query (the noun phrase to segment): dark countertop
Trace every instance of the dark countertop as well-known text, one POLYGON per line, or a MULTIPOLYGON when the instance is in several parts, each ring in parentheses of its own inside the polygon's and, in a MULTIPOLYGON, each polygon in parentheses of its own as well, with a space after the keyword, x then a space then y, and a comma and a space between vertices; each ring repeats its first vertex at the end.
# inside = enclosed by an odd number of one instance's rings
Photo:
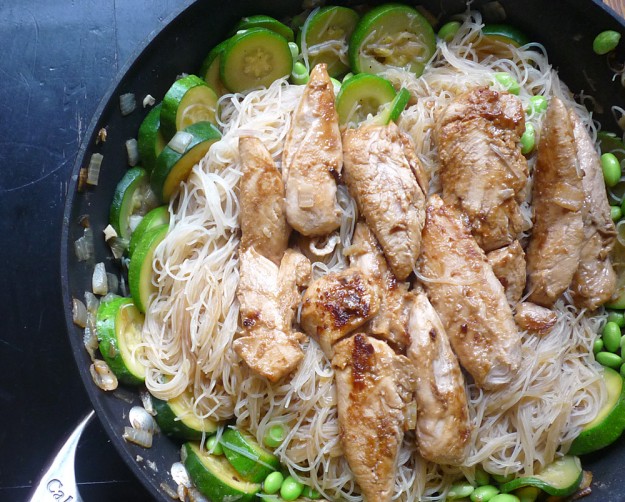
MULTIPOLYGON (((52 2, 45 0, 25 0, 21 2, 0 2, 0 190, 1 240, 0 261, 5 269, 0 290, 0 365, 2 377, 0 393, 0 501, 22 501, 28 498, 31 488, 63 438, 91 408, 73 359, 64 322, 59 273, 59 257, 62 215, 69 176, 81 141, 101 98, 126 62, 151 32, 159 29, 170 15, 181 10, 190 0, 79 0, 52 2)), ((77 456, 77 480, 84 501, 126 500, 146 501, 151 499, 119 458, 96 419, 88 428, 80 444, 77 456)))

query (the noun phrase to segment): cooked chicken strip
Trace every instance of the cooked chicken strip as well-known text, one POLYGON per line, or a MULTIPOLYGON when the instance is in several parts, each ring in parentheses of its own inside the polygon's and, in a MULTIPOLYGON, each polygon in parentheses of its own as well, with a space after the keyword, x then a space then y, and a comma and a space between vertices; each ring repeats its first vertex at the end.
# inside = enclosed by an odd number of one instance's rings
POLYGON ((381 292, 381 303, 379 313, 362 328, 368 333, 383 339, 399 352, 405 352, 410 342, 410 337, 408 331, 408 318, 414 295, 408 291, 408 283, 398 282, 395 276, 390 270, 379 244, 366 223, 358 222, 355 229, 352 244, 348 250, 350 265, 366 272, 378 282, 381 292))
POLYGON ((487 258, 496 276, 504 287, 509 304, 512 306, 516 305, 521 299, 526 283, 526 271, 525 254, 518 240, 516 240, 508 246, 487 253, 487 258))
POLYGON ((310 280, 310 262, 301 254, 290 249, 286 251, 279 268, 272 262, 258 253, 252 246, 240 255, 240 279, 237 292, 237 297, 240 303, 240 312, 243 328, 246 334, 233 342, 233 348, 252 370, 274 382, 287 375, 295 369, 303 357, 303 352, 299 344, 303 337, 301 333, 294 333, 291 326, 300 297, 299 292, 310 280))
POLYGON ((472 376, 478 386, 487 389, 495 389, 508 383, 516 373, 520 360, 520 336, 512 317, 512 312, 506 299, 503 287, 495 275, 483 252, 464 223, 461 213, 451 205, 444 204, 440 197, 433 195, 428 201, 419 268, 429 298, 441 319, 452 346, 461 364, 472 376))
POLYGON ((547 308, 528 302, 522 302, 517 305, 514 320, 521 329, 540 335, 547 334, 555 325, 557 321, 557 316, 555 312, 547 308))
POLYGON ((453 205, 462 211, 468 218, 471 230, 479 245, 487 252, 506 245, 515 240, 524 227, 519 205, 523 201, 528 177, 528 169, 526 161, 520 150, 520 138, 525 128, 525 116, 520 99, 508 93, 483 87, 466 92, 455 99, 438 118, 435 128, 435 137, 441 162, 440 174, 445 202, 453 205))
POLYGON ((356 201, 359 210, 379 242, 393 272, 399 280, 405 280, 412 271, 420 250, 421 232, 424 221, 425 196, 416 179, 414 171, 421 168, 412 165, 418 161, 411 143, 392 121, 388 126, 377 126, 367 125, 345 131, 343 138, 344 162, 344 178, 350 193, 356 201))
POLYGON ((285 203, 284 198, 285 193, 281 175, 276 167, 270 154, 260 140, 254 137, 240 137, 239 142, 239 150, 243 175, 240 182, 240 222, 242 234, 239 248, 243 251, 253 246, 259 253, 278 265, 287 247, 290 229, 286 221, 285 203))
POLYGON ((282 173, 286 188, 286 211, 288 223, 296 230, 306 236, 326 235, 340 226, 340 208, 336 200, 337 185, 336 178, 340 175, 342 166, 342 150, 338 119, 334 104, 335 100, 333 86, 324 64, 319 64, 313 69, 298 107, 293 117, 293 121, 285 142, 282 161, 282 173))
POLYGON ((333 345, 348 334, 364 324, 378 313, 380 306, 380 287, 374 279, 359 269, 351 267, 341 272, 328 274, 314 281, 305 292, 302 303, 300 324, 307 334, 317 340, 327 357, 331 360, 333 353, 333 345))
POLYGON ((584 236, 582 213, 584 202, 584 192, 582 186, 582 172, 578 167, 572 122, 565 106, 557 97, 553 97, 547 110, 542 133, 538 149, 533 188, 534 225, 527 251, 527 261, 529 301, 550 308, 557 299, 569 286, 578 267, 584 236))
POLYGON ((418 450, 424 459, 441 464, 459 465, 465 460, 471 429, 464 380, 457 358, 451 349, 450 344, 440 319, 424 292, 417 293, 410 314, 409 327, 411 342, 407 355, 414 365, 416 376, 417 424, 416 429, 418 450))
POLYGON ((616 287, 616 276, 610 260, 610 255, 615 243, 616 230, 610 214, 610 206, 607 199, 600 158, 591 139, 577 114, 571 109, 570 116, 574 126, 574 136, 576 144, 577 159, 583 172, 582 185, 585 209, 583 213, 584 241, 580 255, 580 262, 571 284, 574 304, 579 308, 595 309, 610 299, 616 287))
POLYGON ((415 383, 413 367, 407 358, 397 354, 385 343, 360 333, 336 344, 335 349, 336 354, 332 360, 337 385, 338 411, 341 444, 347 460, 366 502, 390 502, 393 492, 399 449, 403 439, 406 405, 411 401, 415 383))

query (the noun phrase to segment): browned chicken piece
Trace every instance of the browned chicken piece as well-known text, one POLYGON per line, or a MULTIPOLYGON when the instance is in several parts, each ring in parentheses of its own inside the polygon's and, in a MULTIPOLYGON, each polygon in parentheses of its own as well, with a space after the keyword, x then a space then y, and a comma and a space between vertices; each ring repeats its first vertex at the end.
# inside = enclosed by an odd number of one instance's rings
POLYGON ((288 223, 296 230, 306 236, 326 235, 340 226, 340 208, 336 199, 337 185, 336 179, 340 175, 343 161, 341 138, 336 110, 333 86, 324 64, 319 64, 313 69, 298 107, 294 114, 292 123, 285 142, 282 160, 282 174, 286 189, 286 213, 288 223))
POLYGON ((459 465, 465 461, 471 430, 464 380, 457 358, 452 351, 444 328, 438 315, 423 292, 418 292, 410 312, 409 328, 412 343, 406 354, 415 366, 417 412, 416 433, 419 452, 424 459, 441 464, 459 465))
POLYGON ((380 306, 380 287, 374 279, 359 269, 351 267, 343 271, 328 274, 314 281, 305 292, 302 302, 300 322, 302 327, 307 334, 317 340, 328 359, 332 358, 334 344, 347 335, 364 324, 378 313, 380 306))
POLYGON ((495 275, 503 285, 508 302, 512 306, 516 305, 521 299, 526 283, 526 269, 525 254, 518 240, 514 240, 509 246, 487 253, 487 258, 493 269, 495 275))
POLYGON ((459 95, 438 117, 435 128, 435 137, 441 162, 440 174, 445 202, 454 205, 467 216, 473 234, 480 246, 487 252, 504 246, 515 240, 523 229, 523 222, 519 206, 525 197, 528 174, 527 162, 520 149, 520 138, 525 128, 525 116, 521 102, 517 97, 506 92, 499 92, 484 86, 459 95))
POLYGON ((395 276, 400 280, 405 280, 412 271, 420 251, 421 233, 424 221, 425 196, 415 177, 413 164, 418 161, 411 143, 392 121, 388 126, 365 125, 355 129, 346 129, 343 138, 344 162, 344 178, 350 193, 356 201, 358 208, 380 244, 395 276))
POLYGON ((310 278, 311 269, 310 262, 301 254, 290 249, 286 251, 279 267, 250 247, 240 255, 240 277, 237 294, 240 305, 240 314, 245 335, 233 341, 233 347, 236 352, 254 372, 274 382, 291 373, 298 365, 304 354, 299 344, 305 335, 293 331, 291 327, 300 296, 299 291, 307 285, 310 278))
POLYGON ((383 339, 399 352, 405 352, 410 342, 410 337, 408 331, 408 321, 409 313, 413 300, 413 294, 408 291, 408 283, 398 282, 395 276, 390 270, 379 244, 366 223, 358 222, 355 229, 352 244, 348 250, 350 265, 366 272, 379 283, 381 291, 381 305, 378 314, 365 325, 364 329, 367 333, 383 339))
POLYGON ((242 232, 240 245, 240 249, 244 251, 250 247, 254 247, 258 253, 274 262, 278 265, 288 245, 290 229, 286 221, 284 184, 269 152, 259 139, 254 137, 240 137, 239 142, 239 152, 241 160, 242 176, 240 183, 240 223, 242 232))
POLYGON ((547 334, 555 325, 557 321, 557 316, 555 312, 550 309, 528 302, 522 302, 517 305, 514 319, 517 324, 522 330, 541 335, 547 334))
POLYGON ((611 298, 616 286, 616 276, 610 260, 610 255, 615 243, 616 230, 610 214, 610 206, 607 199, 600 158, 587 131, 575 112, 571 110, 570 115, 574 125, 574 134, 578 163, 583 172, 582 187, 584 194, 584 207, 583 215, 584 241, 580 254, 580 262, 571 284, 574 305, 578 307, 594 310, 611 298))
POLYGON ((336 344, 332 364, 334 368, 337 388, 340 441, 347 460, 366 502, 386 502, 392 499, 399 449, 403 439, 406 406, 412 399, 415 384, 414 369, 407 358, 396 354, 386 343, 359 333, 336 344))
POLYGON ((455 207, 444 203, 438 195, 432 195, 429 200, 426 211, 426 221, 423 233, 422 252, 419 262, 419 271, 431 302, 441 319, 452 346, 461 364, 471 375, 478 386, 487 389, 496 389, 508 383, 516 374, 520 361, 520 336, 516 326, 502 285, 493 272, 484 253, 464 223, 462 215, 455 207))
POLYGON ((527 264, 529 301, 550 308, 562 293, 568 288, 578 267, 584 238, 582 212, 584 204, 584 192, 582 186, 582 173, 578 166, 573 127, 567 108, 557 97, 553 97, 547 110, 542 133, 538 149, 533 188, 534 226, 527 250, 527 264))

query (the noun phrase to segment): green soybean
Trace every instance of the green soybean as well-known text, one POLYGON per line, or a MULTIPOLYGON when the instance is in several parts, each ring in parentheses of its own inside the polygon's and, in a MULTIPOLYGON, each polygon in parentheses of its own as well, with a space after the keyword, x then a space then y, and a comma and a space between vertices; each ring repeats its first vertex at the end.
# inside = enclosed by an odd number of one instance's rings
POLYGON ((281 445, 285 438, 288 432, 287 428, 281 424, 276 424, 269 427, 265 434, 263 438, 263 443, 267 446, 271 448, 276 448, 281 445))
POLYGON ((497 483, 502 484, 506 483, 510 481, 515 478, 515 474, 502 475, 494 474, 493 473, 493 477, 497 483))
POLYGON ((277 494, 280 490, 282 484, 284 480, 284 477, 281 472, 276 471, 271 473, 267 476, 263 482, 263 491, 268 494, 277 494))
POLYGON ((621 337, 621 332, 620 328, 617 323, 609 321, 611 322, 607 322, 603 329, 602 334, 602 338, 604 345, 604 349, 610 352, 615 352, 619 349, 620 345, 621 337))
POLYGON ((614 154, 610 153, 605 153, 601 155, 601 164, 604 177, 605 183, 608 187, 612 187, 616 185, 619 181, 621 177, 621 167, 619 162, 617 158, 614 154))
POLYGON ((596 354, 602 351, 604 346, 604 343, 602 339, 600 338, 598 338, 594 341, 593 346, 593 352, 596 354))
POLYGON ((294 62, 296 62, 299 55, 299 49, 298 45, 294 42, 289 42, 288 45, 294 62))
POLYGON ((475 489, 470 483, 466 482, 453 483, 448 492, 447 496, 447 500, 455 500, 459 499, 464 498, 471 495, 475 489))
POLYGON ((490 480, 490 475, 482 468, 478 466, 476 469, 475 474, 475 481, 478 486, 481 486, 489 484, 490 480))
POLYGON ((517 80, 513 76, 506 72, 495 72, 495 80, 506 90, 512 94, 518 95, 520 91, 520 86, 517 80))
POLYGON ((624 379, 625 377, 625 364, 623 364, 622 366, 621 364, 620 371, 619 370, 620 374, 624 379))
POLYGON ((223 455, 224 452, 221 444, 217 439, 217 437, 213 435, 207 439, 206 446, 208 451, 212 453, 214 455, 223 455))
POLYGON ((545 111, 548 106, 548 102, 545 97, 540 95, 535 95, 537 96, 532 96, 529 100, 529 104, 527 109, 528 113, 541 113, 545 111))
POLYGON ((593 42, 593 50, 596 54, 601 55, 607 54, 616 48, 619 43, 621 36, 618 32, 611 30, 607 30, 598 34, 595 38, 593 42))
POLYGON ((615 322, 620 328, 625 327, 625 315, 623 312, 617 311, 609 311, 608 314, 607 321, 610 322, 615 322))
POLYGON ((605 366, 616 370, 620 368, 623 363, 623 358, 618 355, 614 353, 602 351, 596 354, 596 360, 601 364, 605 366))
POLYGON ((443 25, 440 29, 438 33, 438 37, 447 42, 450 42, 454 37, 458 31, 462 23, 456 21, 452 21, 443 25))
POLYGON ((534 149, 535 143, 535 129, 532 123, 526 123, 526 128, 520 139, 521 147, 521 152, 525 155, 530 153, 534 149))
POLYGON ((309 79, 309 75, 307 70, 304 64, 300 62, 296 62, 293 66, 291 77, 292 82, 297 85, 305 85, 309 79))
POLYGON ((309 499, 316 500, 320 498, 321 496, 319 492, 312 488, 308 486, 305 486, 302 492, 302 496, 309 499))
POLYGON ((491 498, 489 502, 520 502, 520 500, 517 496, 510 494, 498 494, 491 498))
POLYGON ((289 476, 284 479, 280 488, 280 495, 284 500, 288 501, 292 501, 296 499, 301 495, 303 491, 304 485, 291 476, 289 476))
POLYGON ((535 502, 541 492, 539 488, 532 486, 527 486, 518 489, 513 492, 515 496, 517 496, 520 502, 535 502))
POLYGON ((499 492, 498 488, 492 485, 485 485, 475 489, 470 496, 470 500, 473 502, 488 502, 495 496, 500 493, 499 492))
POLYGON ((620 206, 610 206, 610 213, 612 221, 616 222, 617 221, 622 217, 622 210, 620 206))

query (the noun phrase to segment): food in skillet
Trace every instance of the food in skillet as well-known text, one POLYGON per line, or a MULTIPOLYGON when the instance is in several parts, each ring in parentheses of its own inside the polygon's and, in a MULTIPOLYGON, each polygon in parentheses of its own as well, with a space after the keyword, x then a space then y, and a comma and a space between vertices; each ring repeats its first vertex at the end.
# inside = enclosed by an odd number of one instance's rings
MULTIPOLYGON (((592 119, 553 72, 539 43, 519 46, 512 30, 483 26, 479 12, 469 12, 437 41, 426 19, 409 6, 383 5, 360 15, 345 7, 327 7, 310 12, 298 34, 298 62, 310 71, 306 84, 289 83, 292 64, 288 27, 263 15, 245 18, 234 36, 211 51, 197 80, 185 76, 147 117, 138 139, 153 190, 167 206, 137 218, 146 173, 120 185, 125 211, 113 211, 117 236, 130 236, 129 280, 132 299, 102 301, 97 324, 101 355, 122 383, 146 383, 162 431, 184 440, 183 461, 196 488, 215 501, 275 496, 357 500, 442 500, 495 491, 539 490, 563 497, 581 488, 582 468, 577 456, 612 442, 622 432, 613 417, 622 413, 622 377, 594 362, 595 337, 608 316, 603 307, 618 286, 610 255, 615 242, 592 119), (358 74, 335 82, 349 69, 358 74)), ((618 369, 620 336, 610 324, 609 351, 596 355, 618 369)))

